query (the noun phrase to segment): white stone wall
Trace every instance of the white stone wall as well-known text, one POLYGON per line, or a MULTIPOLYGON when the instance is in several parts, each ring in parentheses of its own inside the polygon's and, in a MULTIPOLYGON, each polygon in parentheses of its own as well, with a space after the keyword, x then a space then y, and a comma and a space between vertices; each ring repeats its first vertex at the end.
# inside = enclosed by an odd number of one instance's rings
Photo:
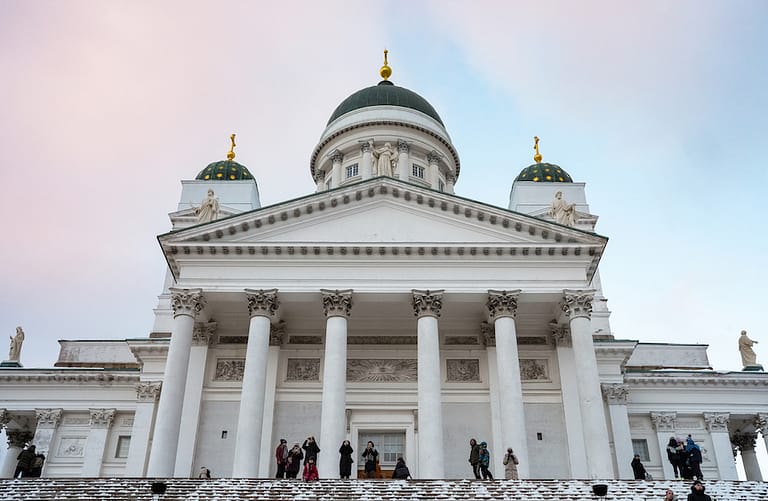
MULTIPOLYGON (((192 469, 193 472, 198 471, 201 466, 205 466, 211 470, 213 476, 220 477, 230 476, 232 471, 235 443, 237 436, 237 420, 239 412, 239 401, 206 400, 201 406, 200 423, 198 431, 198 444, 192 469), (222 430, 227 432, 226 438, 222 438, 222 430)), ((258 453, 254 447, 254 454, 258 453)))

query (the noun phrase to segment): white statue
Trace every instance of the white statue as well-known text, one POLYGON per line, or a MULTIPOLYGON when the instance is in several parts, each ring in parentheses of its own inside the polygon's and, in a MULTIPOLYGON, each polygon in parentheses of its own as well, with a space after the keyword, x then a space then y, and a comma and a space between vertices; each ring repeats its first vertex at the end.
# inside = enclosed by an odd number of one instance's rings
POLYGON ((209 189, 207 196, 201 203, 201 206, 195 210, 195 214, 197 215, 199 224, 212 221, 219 218, 219 204, 218 199, 215 198, 213 189, 209 189))
POLYGON ((576 213, 575 208, 575 204, 566 202, 562 197, 562 192, 558 191, 555 195, 549 214, 554 217, 556 222, 560 224, 573 227, 575 224, 575 219, 576 213))
POLYGON ((388 176, 392 177, 394 173, 394 150, 388 141, 384 146, 373 150, 373 156, 378 159, 376 165, 378 176, 388 176))
POLYGON ((742 330, 738 343, 740 354, 741 352, 742 362, 744 367, 757 365, 756 358, 756 354, 752 348, 753 344, 757 344, 758 342, 750 339, 747 335, 746 330, 742 330))
POLYGON ((9 361, 19 361, 22 346, 25 336, 21 326, 16 328, 16 336, 10 336, 9 361))

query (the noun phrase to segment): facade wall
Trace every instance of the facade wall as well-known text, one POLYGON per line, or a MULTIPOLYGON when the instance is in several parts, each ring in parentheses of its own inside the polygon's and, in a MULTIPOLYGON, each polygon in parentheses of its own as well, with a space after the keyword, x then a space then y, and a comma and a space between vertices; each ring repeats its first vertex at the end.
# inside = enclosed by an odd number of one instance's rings
MULTIPOLYGON (((237 422, 240 405, 239 401, 205 400, 201 406, 200 419, 197 437, 197 447, 192 472, 198 471, 201 466, 205 466, 211 470, 213 476, 231 476, 234 455, 235 443, 237 436, 237 422), (226 437, 221 436, 226 431, 226 437)), ((259 453, 255 449, 254 454, 259 453)))

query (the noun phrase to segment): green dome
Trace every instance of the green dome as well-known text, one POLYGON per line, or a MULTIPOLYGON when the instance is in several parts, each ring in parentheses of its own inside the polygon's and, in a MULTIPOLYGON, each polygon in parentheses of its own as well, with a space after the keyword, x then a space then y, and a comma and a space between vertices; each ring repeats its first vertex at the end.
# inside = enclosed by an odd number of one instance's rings
POLYGON ((555 164, 545 163, 536 163, 524 168, 514 181, 552 182, 559 182, 572 183, 572 177, 559 166, 555 164))
POLYGON ((252 180, 253 177, 246 167, 232 160, 224 160, 211 163, 206 167, 196 176, 195 180, 229 181, 232 180, 252 180))
POLYGON ((397 86, 388 81, 384 80, 377 85, 362 89, 347 97, 334 111, 329 119, 328 124, 345 114, 358 109, 374 106, 383 105, 397 106, 416 110, 429 116, 444 125, 436 110, 425 99, 409 89, 397 86))

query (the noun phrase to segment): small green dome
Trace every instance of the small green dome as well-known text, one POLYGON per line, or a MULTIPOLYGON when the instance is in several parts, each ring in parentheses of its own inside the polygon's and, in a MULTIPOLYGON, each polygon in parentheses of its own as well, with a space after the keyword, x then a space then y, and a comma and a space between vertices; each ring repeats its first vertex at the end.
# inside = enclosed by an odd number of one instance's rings
POLYGON ((252 180, 253 177, 246 167, 239 163, 232 160, 224 160, 211 163, 206 167, 196 176, 196 180, 226 181, 235 180, 252 180))
POLYGON ((571 176, 559 166, 555 164, 545 163, 536 163, 524 168, 514 181, 552 182, 560 182, 571 183, 573 182, 571 176))
POLYGON ((444 125, 438 114, 431 104, 422 97, 411 90, 402 87, 396 86, 390 81, 384 80, 377 85, 365 88, 354 93, 341 102, 331 115, 328 124, 347 113, 362 108, 383 105, 398 106, 413 109, 431 117, 442 125, 444 125))

